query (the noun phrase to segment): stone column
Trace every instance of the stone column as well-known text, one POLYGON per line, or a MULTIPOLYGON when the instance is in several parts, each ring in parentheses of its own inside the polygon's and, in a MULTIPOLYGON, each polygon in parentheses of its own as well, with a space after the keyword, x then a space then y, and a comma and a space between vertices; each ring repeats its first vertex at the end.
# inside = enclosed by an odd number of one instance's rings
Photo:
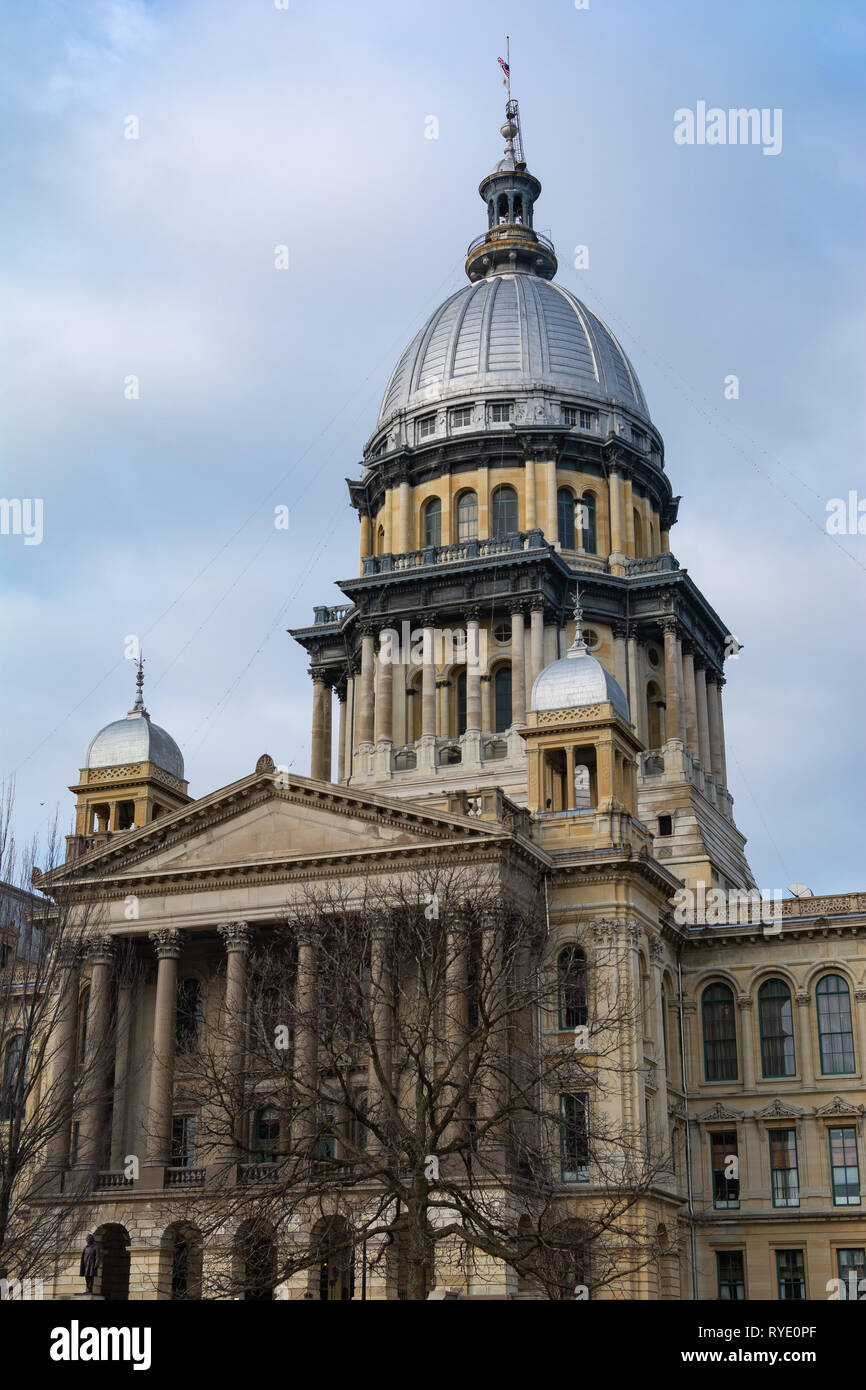
POLYGON ((743 1087, 747 1091, 755 1087, 755 1066, 752 1029, 752 1014, 753 1002, 751 997, 747 995, 742 995, 737 997, 737 1007, 740 1017, 739 1037, 742 1063, 742 1075, 743 1087))
POLYGON ((537 528, 537 519, 535 461, 533 457, 527 457, 524 463, 525 495, 525 528, 527 531, 537 528))
POLYGON ((111 1020, 111 984, 114 953, 114 942, 110 936, 100 936, 88 942, 86 948, 91 964, 86 1043, 82 1091, 83 1104, 79 1131, 78 1164, 85 1167, 100 1167, 103 1155, 104 1127, 107 1106, 111 1020))
POLYGON ((721 774, 722 781, 727 787, 726 766, 726 756, 723 711, 722 688, 725 683, 724 678, 720 678, 716 686, 716 697, 718 717, 719 743, 721 774))
POLYGON ((449 701, 448 693, 451 688, 451 681, 442 679, 436 681, 437 703, 436 725, 440 737, 447 738, 451 736, 449 701))
POLYGON ((481 1145, 489 1154, 492 1149, 496 1164, 505 1156, 503 1143, 508 1122, 505 1116, 508 1099, 508 1071, 507 983, 505 973, 501 932, 494 915, 485 914, 479 966, 479 981, 485 1009, 490 1021, 485 1050, 486 1055, 480 1078, 481 1088, 478 1100, 478 1120, 493 1124, 481 1141, 481 1145))
POLYGON ((110 1165, 112 1170, 119 1170, 123 1165, 125 1156, 125 1117, 128 1087, 131 1046, 131 1034, 134 1002, 132 985, 128 980, 118 984, 115 1052, 114 1085, 111 1132, 111 1152, 110 1165))
POLYGON ((466 623, 467 641, 466 685, 466 732, 481 731, 481 679, 480 648, 479 644, 480 628, 478 614, 473 612, 466 623))
POLYGON ((629 676, 629 682, 628 691, 631 719, 638 732, 638 736, 644 745, 648 745, 648 735, 646 701, 641 686, 639 675, 639 659, 637 641, 633 635, 627 638, 627 657, 629 676))
POLYGON ((361 512, 360 519, 360 554, 362 560, 372 554, 371 535, 371 523, 369 515, 361 512))
POLYGON ((390 640, 384 630, 380 634, 380 644, 378 660, 378 686, 375 699, 375 742, 392 741, 393 735, 393 666, 391 660, 390 640))
POLYGON ((432 737, 436 736, 435 651, 435 630, 433 621, 429 617, 425 619, 423 631, 422 668, 422 722, 421 729, 422 737, 432 737))
MULTIPOLYGON (((388 1102, 392 1080, 393 1019, 392 1014, 392 983, 388 952, 389 941, 386 926, 380 925, 375 930, 371 944, 369 1009, 373 1043, 367 1061, 367 1105, 372 1123, 387 1131, 388 1125, 388 1102)), ((367 1150, 379 1150, 386 1147, 372 1129, 368 1130, 367 1150)))
POLYGON ((710 775, 712 768, 709 728, 708 704, 705 666, 701 661, 695 660, 695 678, 696 700, 699 752, 700 759, 706 773, 710 775))
POLYGON ((799 1039, 798 1043, 799 1063, 799 1069, 802 1087, 811 1087, 815 1081, 814 1062, 812 1052, 811 1013, 812 997, 809 992, 796 992, 796 1003, 798 1015, 798 1027, 799 1039))
POLYGON ((315 1139, 317 1128, 316 1099, 318 1064, 318 983, 315 944, 309 930, 302 930, 298 939, 298 957, 296 987, 296 1017, 294 1035, 294 1072, 296 1095, 299 1112, 296 1134, 312 1143, 315 1139))
POLYGON ((81 956, 79 948, 63 942, 58 949, 60 954, 57 985, 59 994, 51 1037, 48 1061, 49 1089, 52 1109, 64 1118, 49 1139, 47 1157, 49 1167, 63 1170, 69 1162, 69 1145, 73 1103, 73 1083, 76 1061, 75 1050, 78 1013, 81 956))
POLYGON ((557 511, 557 466, 555 457, 544 462, 548 526, 547 539, 550 544, 556 544, 558 540, 557 511))
POLYGON ((614 674, 623 691, 629 694, 629 685, 627 664, 626 625, 624 621, 615 621, 612 625, 614 660, 614 674))
POLYGON ((566 769, 565 810, 574 810, 576 801, 575 782, 575 750, 573 746, 567 746, 565 750, 566 769))
POLYGON ((465 1112, 465 1087, 468 1063, 466 1052, 466 1034, 468 1023, 468 968, 469 942, 465 922, 459 920, 447 933, 446 941, 444 1051, 443 1063, 448 1073, 448 1084, 443 1085, 442 1103, 444 1107, 456 1103, 456 1112, 444 1132, 445 1143, 451 1143, 458 1139, 468 1118, 465 1112))
POLYGON ((511 621, 512 670, 512 723, 518 725, 525 724, 526 706, 525 681, 525 629, 524 614, 521 608, 512 608, 511 621))
POLYGON ((694 759, 699 757, 699 742, 697 718, 697 700, 694 658, 694 648, 689 644, 683 644, 682 655, 686 739, 689 749, 694 759))
POLYGON ((722 742, 719 715, 720 705, 717 695, 719 678, 715 674, 707 672, 707 697, 709 736, 711 759, 711 768, 713 775, 720 784, 724 785, 724 775, 722 755, 722 742))
POLYGON ((685 741, 682 695, 682 685, 677 633, 678 627, 675 617, 667 617, 662 622, 664 637, 666 720, 666 736, 668 740, 675 738, 685 741))
POLYGON ((482 727, 483 731, 492 731, 495 720, 491 709, 492 681, 490 674, 481 675, 482 727))
POLYGON ((408 479, 402 479, 399 485, 399 502, 398 506, 399 518, 399 549, 403 554, 413 550, 412 539, 411 489, 408 479))
POLYGON ((534 683, 544 666, 544 617, 543 604, 539 601, 533 604, 530 617, 530 688, 534 683))
POLYGON ((175 1060, 178 963, 182 949, 183 933, 176 929, 163 929, 149 933, 155 948, 158 960, 148 1115, 147 1151, 149 1164, 163 1167, 170 1162, 174 1064, 175 1060))
POLYGON ((324 673, 316 671, 313 675, 313 708, 311 750, 311 777, 320 780, 329 780, 329 749, 326 744, 326 730, 329 720, 326 712, 330 694, 330 688, 326 683, 324 673))
POLYGON ((358 719, 358 745, 372 744, 374 733, 374 634, 369 628, 362 632, 360 684, 358 719))
POLYGON ((347 683, 343 680, 337 688, 337 695, 339 707, 338 731, 337 768, 337 780, 342 784, 345 780, 346 752, 345 746, 346 733, 347 683))
POLYGON ((247 964, 250 931, 246 921, 235 921, 217 927, 225 947, 227 958, 224 1008, 225 1048, 227 1063, 227 1097, 230 1108, 229 1119, 233 1132, 226 1126, 224 1158, 236 1160, 244 1142, 243 1128, 245 1121, 242 1099, 247 1021, 247 964))
POLYGON ((621 505, 623 513, 623 527, 625 538, 626 551, 629 557, 636 557, 636 548, 632 483, 630 476, 622 479, 621 490, 621 505))
POLYGON ((625 535, 623 525, 620 473, 616 467, 610 467, 608 477, 610 529, 610 546, 611 554, 624 555, 625 551, 625 535))

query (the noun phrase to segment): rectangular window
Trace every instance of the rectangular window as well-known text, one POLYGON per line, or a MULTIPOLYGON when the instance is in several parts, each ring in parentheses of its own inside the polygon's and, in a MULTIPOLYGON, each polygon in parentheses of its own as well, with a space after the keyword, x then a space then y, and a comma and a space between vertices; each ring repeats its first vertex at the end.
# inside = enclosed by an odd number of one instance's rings
POLYGON ((561 410, 562 420, 562 424, 572 427, 576 425, 578 413, 576 407, 562 406, 561 410))
POLYGON ((720 1301, 745 1300, 744 1259, 744 1251, 716 1251, 718 1297, 720 1301))
POLYGON ((861 1298, 866 1289, 860 1289, 860 1281, 866 1280, 866 1250, 859 1248, 837 1249, 837 1262, 838 1278, 845 1283, 845 1299, 861 1298))
POLYGON ((645 434, 635 429, 632 429, 632 440, 635 446, 641 450, 645 450, 647 441, 645 434))
POLYGON ((172 1121, 171 1165, 177 1167, 192 1167, 194 1160, 195 1138, 195 1115, 174 1115, 172 1121))
POLYGON ((797 1158, 796 1133, 794 1129, 777 1129, 771 1131, 769 1136, 771 1165, 772 1197, 774 1207, 799 1207, 799 1188, 797 1158))
POLYGON ((464 428, 470 426, 472 422, 472 406, 456 407, 450 413, 450 423, 452 428, 464 428))
POLYGON ((565 1182, 589 1182, 588 1099, 586 1093, 560 1095, 560 1124, 561 1180, 565 1182))
POLYGON ((490 404, 488 408, 488 421, 491 423, 506 423, 512 421, 513 409, 513 402, 499 402, 490 404))
POLYGON ((854 1126, 829 1128, 829 1137, 833 1196, 834 1205, 845 1206, 859 1206, 861 1202, 856 1130, 854 1126))
POLYGON ((806 1297, 806 1287, 804 1253, 800 1248, 796 1250, 780 1250, 776 1252, 777 1266, 778 1296, 781 1301, 804 1301, 806 1297))
POLYGON ((433 414, 420 418, 416 423, 416 439, 419 440, 432 436, 435 432, 436 424, 436 416, 433 414))
POLYGON ((596 431, 598 427, 598 417, 595 412, 581 409, 578 414, 578 423, 581 429, 593 431, 596 431))
POLYGON ((737 1132, 733 1131, 715 1132, 710 1135, 713 1179, 713 1206, 718 1209, 739 1208, 739 1165, 737 1132))

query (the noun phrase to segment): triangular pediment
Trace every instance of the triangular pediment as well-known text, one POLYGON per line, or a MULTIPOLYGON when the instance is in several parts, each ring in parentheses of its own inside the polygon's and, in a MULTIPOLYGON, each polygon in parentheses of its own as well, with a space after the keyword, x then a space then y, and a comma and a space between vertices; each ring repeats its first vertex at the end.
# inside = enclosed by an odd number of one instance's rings
POLYGON ((174 812, 148 827, 112 838, 108 844, 53 873, 44 885, 48 888, 60 878, 133 877, 210 874, 233 870, 267 870, 304 861, 379 855, 457 841, 478 844, 508 834, 502 825, 425 808, 420 804, 283 774, 257 773, 174 812))

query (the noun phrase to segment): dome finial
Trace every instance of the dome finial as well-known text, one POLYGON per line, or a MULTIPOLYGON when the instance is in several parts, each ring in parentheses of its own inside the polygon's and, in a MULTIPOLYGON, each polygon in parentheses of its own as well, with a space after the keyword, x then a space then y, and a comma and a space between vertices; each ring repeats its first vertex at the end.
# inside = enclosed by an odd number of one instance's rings
POLYGON ((579 583, 575 585, 575 606, 573 612, 575 624, 575 632, 573 641, 566 654, 569 657, 586 655, 588 650, 584 640, 582 628, 582 609, 580 604, 579 583))
POLYGON ((147 717, 148 713, 144 705, 143 696, 143 682, 144 678, 143 667, 143 652, 140 652, 136 678, 136 695, 133 707, 129 712, 130 715, 136 714, 140 714, 147 717))

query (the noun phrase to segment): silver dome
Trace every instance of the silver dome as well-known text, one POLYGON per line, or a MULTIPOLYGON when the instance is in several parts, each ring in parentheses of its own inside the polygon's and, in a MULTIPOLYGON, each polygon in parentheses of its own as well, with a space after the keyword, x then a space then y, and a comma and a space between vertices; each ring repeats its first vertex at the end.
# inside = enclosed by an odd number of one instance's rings
POLYGON ((164 729, 152 723, 148 714, 141 710, 133 710, 123 719, 115 721, 104 728, 94 737, 89 745, 85 761, 85 768, 101 768, 150 761, 179 780, 184 780, 184 764, 181 752, 175 741, 164 729))
POLYGON ((638 378, 623 349, 606 325, 567 289, 547 279, 524 273, 494 273, 456 292, 435 311, 404 352, 391 377, 382 403, 377 430, 398 410, 419 408, 449 398, 524 391, 538 386, 597 403, 617 402, 650 424, 648 408, 638 378))
POLYGON ((630 718, 628 700, 620 685, 601 663, 583 647, 543 668, 532 687, 530 707, 533 712, 584 707, 609 701, 617 714, 629 724, 630 718))

